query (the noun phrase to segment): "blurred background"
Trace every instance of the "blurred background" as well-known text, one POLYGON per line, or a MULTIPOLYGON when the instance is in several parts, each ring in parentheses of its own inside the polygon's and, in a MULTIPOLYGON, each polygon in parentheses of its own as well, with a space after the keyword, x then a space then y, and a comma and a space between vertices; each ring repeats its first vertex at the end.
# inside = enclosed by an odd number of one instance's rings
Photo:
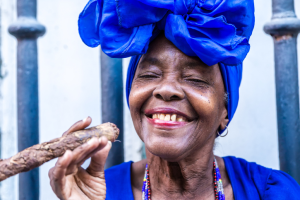
MULTIPOLYGON (((38 39, 39 91, 39 138, 41 143, 60 136, 75 122, 89 116, 93 119, 92 125, 97 125, 102 122, 101 111, 100 48, 90 48, 84 45, 78 34, 77 21, 79 14, 86 4, 88 0, 37 0, 37 20, 45 26, 47 30, 44 36, 38 39)), ((215 152, 219 156, 231 155, 244 158, 270 168, 279 169, 279 161, 277 127, 273 39, 263 31, 263 26, 270 21, 272 14, 271 0, 255 0, 256 10, 256 25, 250 42, 251 50, 244 63, 243 79, 240 90, 240 102, 234 118, 229 127, 229 133, 227 137, 218 139, 215 152)), ((17 98, 16 93, 17 39, 8 33, 8 26, 17 19, 16 9, 17 4, 16 0, 1 0, 1 22, 0 43, 2 63, 0 86, 0 124, 2 137, 1 146, 1 158, 7 158, 17 153, 17 98)), ((142 157, 142 143, 136 134, 134 129, 124 95, 124 139, 125 161, 139 161, 142 157)), ((40 199, 47 200, 57 199, 50 187, 48 175, 48 170, 55 165, 55 159, 40 167, 40 199)), ((18 177, 16 176, 1 182, 1 200, 13 200, 18 199, 18 177)), ((123 59, 123 81, 125 85, 127 67, 130 59, 123 59)), ((300 0, 295 0, 296 15, 300 13, 300 0)), ((120 113, 110 113, 115 116, 120 113)))

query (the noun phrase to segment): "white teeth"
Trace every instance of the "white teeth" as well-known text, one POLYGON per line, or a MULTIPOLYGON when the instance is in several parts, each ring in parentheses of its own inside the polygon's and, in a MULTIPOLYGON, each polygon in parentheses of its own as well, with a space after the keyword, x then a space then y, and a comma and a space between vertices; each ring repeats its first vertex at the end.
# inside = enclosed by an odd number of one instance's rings
POLYGON ((157 119, 165 121, 172 121, 185 122, 187 121, 185 117, 179 116, 178 116, 175 114, 153 114, 152 117, 153 119, 157 119))
POLYGON ((178 122, 182 122, 183 120, 183 118, 182 117, 178 117, 177 120, 178 122))
POLYGON ((174 114, 171 116, 171 121, 176 121, 176 116, 178 115, 174 114))
POLYGON ((166 114, 165 119, 164 117, 164 121, 170 121, 170 114, 166 114))
POLYGON ((187 120, 183 117, 179 117, 178 116, 177 121, 182 122, 186 122, 187 120))
POLYGON ((159 119, 162 120, 166 119, 165 118, 165 115, 164 114, 160 114, 160 115, 159 119))

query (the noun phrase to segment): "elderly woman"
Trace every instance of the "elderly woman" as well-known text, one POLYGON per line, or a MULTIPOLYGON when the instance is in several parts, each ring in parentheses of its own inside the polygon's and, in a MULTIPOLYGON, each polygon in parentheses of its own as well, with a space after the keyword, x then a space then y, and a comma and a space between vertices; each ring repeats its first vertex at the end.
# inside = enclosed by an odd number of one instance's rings
MULTIPOLYGON (((254 26, 254 9, 253 0, 122 0, 115 1, 103 0, 90 0, 79 17, 79 31, 82 39, 88 46, 95 47, 101 44, 103 51, 111 57, 125 57, 132 56, 128 72, 126 89, 128 102, 136 131, 146 147, 146 159, 135 163, 127 162, 104 171, 104 166, 111 144, 106 138, 94 139, 73 151, 67 151, 63 157, 59 158, 55 166, 49 173, 53 190, 60 199, 192 199, 219 200, 232 199, 241 200, 272 199, 299 199, 300 187, 290 176, 283 172, 266 168, 234 157, 216 157, 213 152, 215 138, 228 134, 227 127, 237 108, 239 87, 241 81, 242 63, 250 48, 248 42, 254 26), (91 157, 91 164, 86 170, 81 168, 82 162, 91 157)), ((67 133, 86 128, 91 122, 91 117, 78 122, 69 129, 67 133)))

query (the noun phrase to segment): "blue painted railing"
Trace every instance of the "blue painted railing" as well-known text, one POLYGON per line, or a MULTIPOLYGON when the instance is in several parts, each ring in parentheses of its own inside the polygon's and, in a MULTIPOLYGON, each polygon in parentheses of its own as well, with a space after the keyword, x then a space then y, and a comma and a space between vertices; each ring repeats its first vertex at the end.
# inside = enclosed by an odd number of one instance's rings
POLYGON ((271 22, 267 23, 264 28, 265 32, 271 35, 274 39, 275 53, 275 67, 276 89, 277 113, 278 134, 279 146, 280 168, 292 176, 300 183, 300 142, 299 99, 298 67, 297 54, 297 37, 300 30, 300 21, 296 16, 294 6, 294 0, 272 0, 273 14, 271 22))

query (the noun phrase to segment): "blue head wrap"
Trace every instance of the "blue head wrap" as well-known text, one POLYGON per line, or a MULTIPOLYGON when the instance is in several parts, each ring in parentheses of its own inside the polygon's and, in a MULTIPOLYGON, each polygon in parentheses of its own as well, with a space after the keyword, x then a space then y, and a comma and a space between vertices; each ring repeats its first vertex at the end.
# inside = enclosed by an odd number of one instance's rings
POLYGON ((95 47, 101 45, 103 51, 110 57, 121 58, 132 56, 127 75, 126 89, 127 101, 129 97, 132 82, 138 62, 142 54, 146 53, 150 42, 163 30, 166 37, 178 48, 184 53, 189 56, 197 56, 205 63, 210 66, 219 63, 225 86, 228 96, 228 117, 230 122, 237 108, 239 97, 239 88, 242 77, 242 63, 250 49, 249 40, 254 27, 254 4, 253 0, 90 0, 80 15, 78 23, 80 36, 85 44, 91 47, 95 47))

